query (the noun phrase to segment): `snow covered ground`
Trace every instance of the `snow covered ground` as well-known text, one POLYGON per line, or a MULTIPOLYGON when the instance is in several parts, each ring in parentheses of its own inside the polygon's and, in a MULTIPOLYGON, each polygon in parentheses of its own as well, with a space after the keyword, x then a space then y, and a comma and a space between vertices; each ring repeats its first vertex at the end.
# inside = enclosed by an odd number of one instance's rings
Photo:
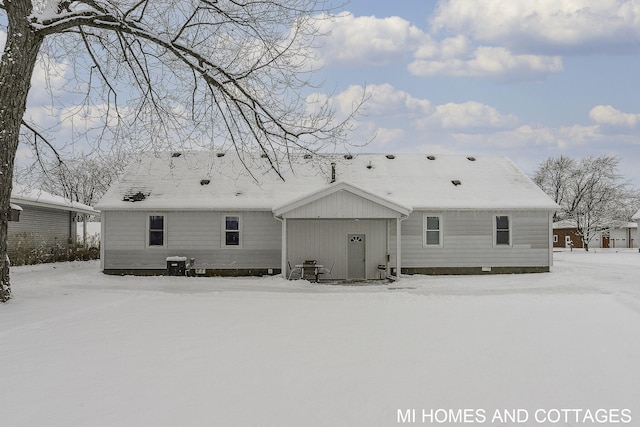
POLYGON ((100 274, 97 261, 16 267, 11 270, 15 299, 0 307, 0 395, 2 402, 1 426, 357 426, 436 425, 640 425, 640 254, 637 250, 619 251, 556 252, 553 273, 532 275, 409 277, 388 285, 351 286, 319 285, 276 278, 216 278, 116 277, 100 274), (509 415, 521 420, 502 423, 509 415))

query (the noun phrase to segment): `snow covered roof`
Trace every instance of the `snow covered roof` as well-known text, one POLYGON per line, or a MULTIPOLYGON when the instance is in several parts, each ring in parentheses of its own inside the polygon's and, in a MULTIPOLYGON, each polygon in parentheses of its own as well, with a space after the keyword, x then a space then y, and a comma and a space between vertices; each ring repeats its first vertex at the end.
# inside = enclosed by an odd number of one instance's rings
POLYGON ((334 163, 335 181, 346 183, 397 204, 415 209, 532 209, 555 210, 559 207, 517 167, 509 159, 501 157, 446 155, 431 156, 412 154, 385 155, 379 154, 299 156, 288 161, 280 160, 283 182, 269 166, 268 159, 235 153, 183 152, 179 153, 143 154, 126 169, 120 180, 111 187, 97 205, 97 209, 138 210, 231 210, 269 210, 320 191, 332 183, 332 163, 334 163))
MULTIPOLYGON (((577 224, 575 220, 571 219, 567 219, 559 221, 553 223, 553 229, 569 229, 576 228, 577 224)), ((617 222, 611 226, 615 229, 632 228, 637 228, 638 224, 634 222, 627 222, 621 223, 617 222)))
POLYGON ((80 203, 71 201, 61 196, 55 195, 39 189, 32 188, 22 184, 13 182, 13 185, 10 199, 11 203, 19 205, 31 205, 44 207, 94 215, 99 215, 99 212, 90 206, 80 203))
POLYGON ((640 221, 640 210, 637 212, 636 213, 632 218, 632 220, 639 221, 640 221))

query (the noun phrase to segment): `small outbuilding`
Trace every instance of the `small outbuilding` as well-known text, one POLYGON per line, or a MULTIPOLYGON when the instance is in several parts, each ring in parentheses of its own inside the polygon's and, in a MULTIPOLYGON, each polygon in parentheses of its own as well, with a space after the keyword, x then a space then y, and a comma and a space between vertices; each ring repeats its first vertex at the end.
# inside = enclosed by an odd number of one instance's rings
POLYGON ((98 204, 102 226, 101 260, 103 272, 113 274, 165 274, 168 257, 187 257, 191 274, 214 275, 248 275, 281 274, 288 276, 306 262, 317 264, 320 279, 347 280, 373 279, 401 273, 462 274, 544 272, 552 265, 552 216, 558 206, 511 161, 501 157, 443 155, 435 156, 410 154, 310 155, 279 159, 280 177, 270 169, 270 159, 235 153, 178 152, 161 154, 144 154, 130 165, 117 183, 112 186, 98 204))
MULTIPOLYGON (((633 222, 627 223, 618 223, 609 227, 603 227, 589 243, 589 248, 615 248, 619 249, 628 248, 633 248, 637 246, 637 223, 633 222)), ((553 246, 556 248, 584 248, 584 245, 574 220, 564 220, 553 223, 553 246)))
POLYGON ((77 236, 76 225, 79 216, 84 215, 99 216, 99 212, 89 206, 69 200, 51 193, 14 182, 10 199, 10 220, 8 224, 8 255, 11 260, 36 257, 45 258, 55 250, 62 249, 75 245, 77 236))

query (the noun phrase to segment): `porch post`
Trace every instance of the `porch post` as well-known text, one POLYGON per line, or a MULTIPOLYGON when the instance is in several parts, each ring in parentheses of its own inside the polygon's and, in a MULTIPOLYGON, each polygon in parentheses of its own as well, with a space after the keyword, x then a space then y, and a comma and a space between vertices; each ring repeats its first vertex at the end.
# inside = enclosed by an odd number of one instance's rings
POLYGON ((399 216, 396 220, 396 277, 401 277, 401 241, 402 243, 401 234, 401 220, 399 216))
POLYGON ((286 280, 287 276, 287 266, 288 268, 287 261, 287 219, 283 217, 282 222, 282 238, 281 236, 282 241, 281 248, 282 252, 281 257, 281 273, 286 280))

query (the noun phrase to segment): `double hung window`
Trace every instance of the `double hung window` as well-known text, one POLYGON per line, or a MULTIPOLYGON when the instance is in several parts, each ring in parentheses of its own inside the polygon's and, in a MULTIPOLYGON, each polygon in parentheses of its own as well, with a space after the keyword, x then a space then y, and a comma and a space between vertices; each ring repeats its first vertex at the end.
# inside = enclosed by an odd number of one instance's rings
POLYGON ((165 217, 162 215, 150 215, 148 218, 148 246, 153 247, 160 247, 165 245, 165 217))
POLYGON ((495 218, 494 233, 495 237, 494 241, 496 246, 511 246, 511 220, 510 216, 506 215, 496 215, 495 218))
POLYGON ((237 248, 241 247, 241 219, 240 215, 225 215, 223 218, 223 232, 222 241, 223 247, 233 248, 237 248))
POLYGON ((442 217, 439 215, 431 215, 427 214, 424 218, 424 240, 423 244, 425 247, 442 246, 442 217))

